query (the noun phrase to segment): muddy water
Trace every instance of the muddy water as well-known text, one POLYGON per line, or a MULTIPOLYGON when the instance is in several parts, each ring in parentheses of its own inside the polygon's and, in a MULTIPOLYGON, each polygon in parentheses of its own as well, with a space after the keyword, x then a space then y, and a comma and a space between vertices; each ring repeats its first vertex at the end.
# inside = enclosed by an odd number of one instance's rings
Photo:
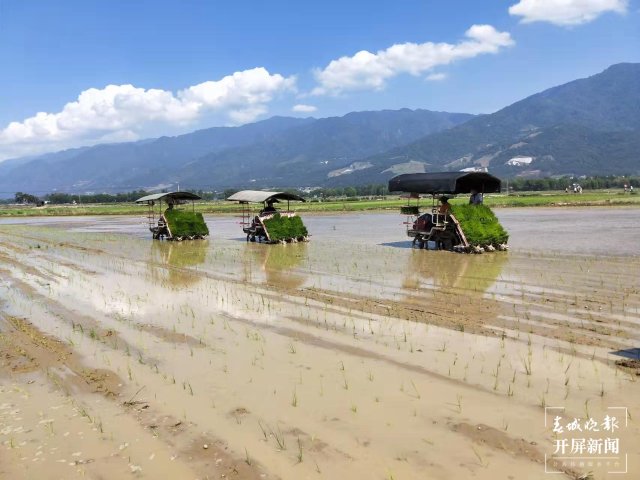
POLYGON ((568 418, 602 418, 613 411, 624 422, 622 405, 631 411, 625 427, 618 431, 621 465, 546 465, 569 477, 593 471, 595 478, 637 478, 640 471, 639 387, 637 369, 616 366, 615 361, 633 356, 640 345, 640 247, 637 241, 640 211, 631 209, 599 210, 598 228, 592 229, 593 210, 497 210, 511 236, 509 253, 476 256, 413 250, 403 234, 403 218, 393 213, 306 217, 311 243, 280 246, 246 244, 234 217, 207 217, 213 238, 203 242, 152 242, 139 218, 40 219, 0 225, 0 295, 3 320, 0 324, 0 478, 86 477, 93 478, 161 478, 161 471, 174 478, 363 478, 544 478, 545 459, 555 452, 548 407, 562 407, 568 418), (625 466, 629 474, 607 474, 625 466))
POLYGON ((519 250, 551 251, 597 255, 640 255, 640 210, 633 208, 608 209, 592 208, 555 208, 515 209, 497 209, 496 212, 500 220, 510 233, 512 248, 519 250))

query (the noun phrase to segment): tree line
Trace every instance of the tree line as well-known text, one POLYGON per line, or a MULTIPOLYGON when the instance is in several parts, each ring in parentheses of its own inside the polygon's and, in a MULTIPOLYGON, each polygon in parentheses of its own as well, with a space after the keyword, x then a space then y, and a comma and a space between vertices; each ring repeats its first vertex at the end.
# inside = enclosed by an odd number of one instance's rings
POLYGON ((15 203, 22 204, 41 204, 42 202, 39 198, 33 195, 22 192, 16 192, 14 198, 15 203))
MULTIPOLYGON (((564 190, 576 183, 580 184, 583 190, 602 189, 623 189, 625 185, 632 185, 636 188, 640 187, 640 176, 602 176, 578 178, 566 176, 555 178, 525 179, 520 178, 503 181, 503 188, 513 192, 524 191, 543 191, 564 190)), ((107 193, 88 194, 52 193, 40 197, 22 192, 17 192, 12 199, 3 202, 10 203, 41 205, 45 202, 53 204, 125 203, 134 201, 153 192, 148 192, 144 190, 134 190, 134 191, 111 194, 107 193)), ((302 191, 295 189, 283 189, 285 191, 299 195, 308 199, 315 199, 319 200, 335 198, 378 197, 388 195, 389 191, 386 184, 370 184, 366 185, 328 188, 320 188, 302 191)), ((205 200, 219 200, 224 199, 237 192, 239 189, 226 189, 220 192, 193 189, 187 191, 197 194, 205 200)))

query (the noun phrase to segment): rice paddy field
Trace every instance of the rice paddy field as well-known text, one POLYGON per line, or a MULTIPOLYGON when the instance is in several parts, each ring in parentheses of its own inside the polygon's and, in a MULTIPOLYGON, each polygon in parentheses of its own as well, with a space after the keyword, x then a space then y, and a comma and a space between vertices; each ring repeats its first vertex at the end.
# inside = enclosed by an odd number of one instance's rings
POLYGON ((453 479, 640 478, 640 208, 551 208, 496 209, 497 216, 510 235, 510 251, 478 255, 412 249, 399 213, 306 214, 303 218, 312 238, 309 243, 270 245, 247 243, 235 217, 205 214, 211 235, 207 241, 154 242, 141 216, 0 218, 0 478, 361 479, 453 479))

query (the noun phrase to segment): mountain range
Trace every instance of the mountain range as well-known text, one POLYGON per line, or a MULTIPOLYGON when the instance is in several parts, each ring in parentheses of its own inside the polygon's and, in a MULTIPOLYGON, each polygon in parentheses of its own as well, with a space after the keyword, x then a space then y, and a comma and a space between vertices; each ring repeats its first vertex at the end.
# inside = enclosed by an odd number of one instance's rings
POLYGON ((405 109, 394 111, 354 112, 344 116, 318 119, 279 117, 237 127, 216 127, 174 137, 164 137, 134 142, 91 146, 31 157, 0 162, 0 192, 7 196, 16 191, 44 193, 54 190, 76 192, 108 192, 160 188, 184 188, 205 189, 328 186, 382 183, 397 173, 486 168, 492 173, 505 177, 527 176, 633 174, 640 173, 640 64, 617 64, 596 75, 549 89, 519 101, 492 114, 478 115, 405 109))
POLYGON ((634 174, 640 172, 640 64, 617 64, 594 76, 574 81, 536 94, 489 115, 478 116, 461 125, 420 139, 415 142, 367 159, 373 166, 366 172, 356 172, 349 181, 358 184, 373 181, 386 169, 397 169, 405 162, 412 162, 416 170, 459 170, 467 168, 487 168, 493 173, 504 177, 527 176, 634 174))

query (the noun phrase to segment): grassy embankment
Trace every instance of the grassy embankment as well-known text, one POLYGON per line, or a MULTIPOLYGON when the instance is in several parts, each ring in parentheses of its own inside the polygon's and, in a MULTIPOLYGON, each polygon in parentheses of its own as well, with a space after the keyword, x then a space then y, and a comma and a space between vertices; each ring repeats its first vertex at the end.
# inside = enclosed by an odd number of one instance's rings
MULTIPOLYGON (((602 190, 598 191, 589 191, 582 194, 567 194, 563 192, 521 192, 509 195, 486 195, 485 204, 491 207, 575 206, 600 206, 631 205, 640 206, 640 195, 625 194, 618 191, 602 190)), ((136 215, 146 213, 146 207, 132 204, 94 204, 72 205, 48 205, 43 207, 27 206, 0 206, 0 216, 70 216, 93 215, 136 215)), ((397 196, 389 196, 383 199, 334 200, 322 202, 292 203, 290 207, 299 212, 342 212, 376 210, 396 210, 407 202, 397 196)), ((237 213, 241 211, 238 204, 223 201, 196 202, 195 211, 206 214, 216 214, 237 213)), ((450 202, 455 205, 459 203, 463 204, 468 201, 468 196, 464 195, 450 202)), ((420 202, 424 205, 430 205, 430 199, 425 199, 420 202)))

